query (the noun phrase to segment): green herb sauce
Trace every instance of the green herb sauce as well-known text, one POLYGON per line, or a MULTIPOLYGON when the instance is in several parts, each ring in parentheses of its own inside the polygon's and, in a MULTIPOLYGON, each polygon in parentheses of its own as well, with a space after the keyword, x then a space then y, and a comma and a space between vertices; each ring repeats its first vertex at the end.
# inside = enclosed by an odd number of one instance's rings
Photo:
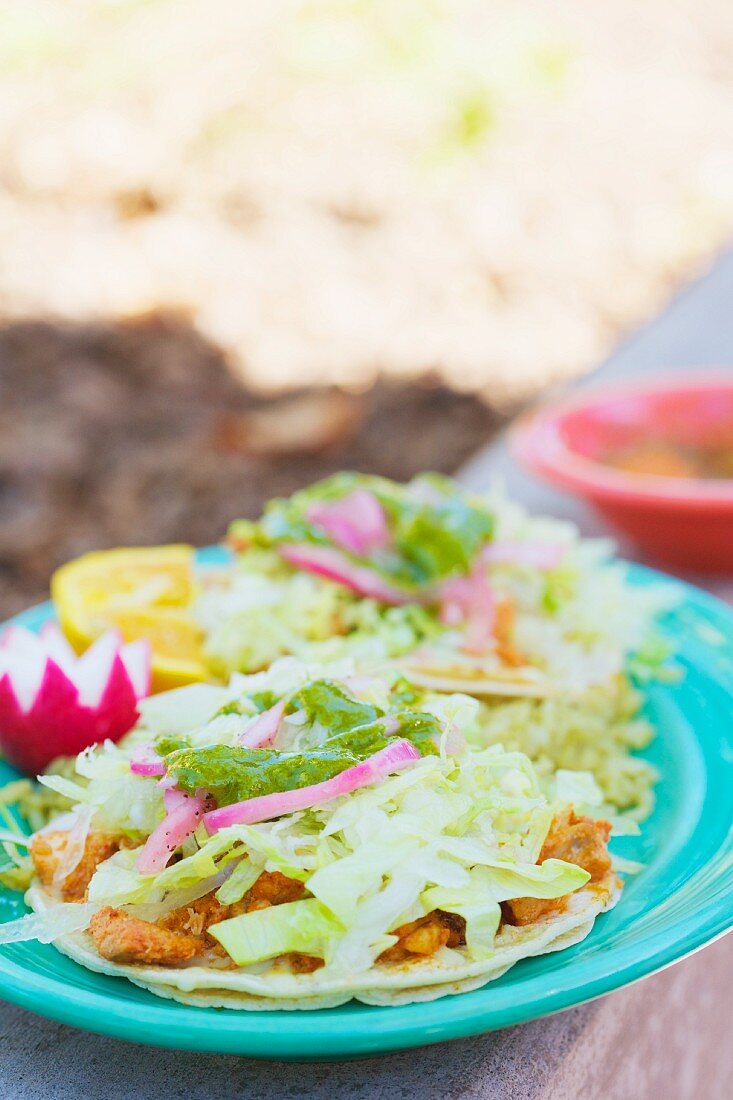
POLYGON ((465 492, 449 479, 436 475, 424 475, 420 480, 426 489, 422 495, 409 487, 382 478, 342 472, 289 497, 271 502, 257 528, 257 540, 262 545, 271 545, 286 541, 328 544, 330 540, 307 519, 308 508, 315 502, 335 502, 358 488, 366 489, 376 497, 384 509, 392 538, 392 548, 374 553, 368 560, 369 565, 391 581, 401 585, 406 591, 419 590, 445 577, 468 572, 479 549, 491 538, 494 527, 493 517, 480 499, 465 492))
POLYGON ((292 790, 329 779, 358 762, 358 758, 345 751, 321 749, 312 752, 286 753, 271 749, 251 749, 238 746, 213 745, 197 749, 185 749, 173 754, 166 762, 169 773, 175 775, 180 788, 191 793, 202 787, 215 798, 219 807, 278 791, 292 790))
POLYGON ((334 681, 328 680, 311 681, 290 700, 285 712, 291 714, 300 709, 305 713, 309 724, 317 723, 335 735, 372 722, 385 713, 377 707, 356 698, 334 681))
POLYGON ((160 756, 165 757, 179 750, 189 748, 190 743, 187 737, 160 736, 154 743, 154 749, 160 756))
MULTIPOLYGON (((335 681, 321 680, 308 683, 288 702, 287 713, 305 712, 308 726, 316 726, 327 733, 319 745, 291 752, 267 748, 254 749, 241 746, 211 745, 195 749, 177 739, 160 739, 155 747, 166 759, 167 771, 176 777, 179 788, 192 793, 201 787, 209 792, 220 806, 275 792, 297 789, 327 780, 389 745, 385 714, 376 706, 353 697, 335 681)), ((436 753, 440 727, 434 716, 402 709, 394 715, 400 725, 395 735, 409 739, 423 755, 436 753)))

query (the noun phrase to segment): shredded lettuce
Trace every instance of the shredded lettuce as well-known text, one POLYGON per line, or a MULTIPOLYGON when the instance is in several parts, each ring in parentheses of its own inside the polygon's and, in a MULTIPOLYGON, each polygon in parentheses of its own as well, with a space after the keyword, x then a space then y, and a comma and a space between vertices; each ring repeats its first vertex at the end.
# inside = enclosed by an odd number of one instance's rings
POLYGON ((98 907, 90 903, 58 903, 39 913, 32 913, 0 925, 0 944, 37 940, 43 943, 48 943, 64 935, 86 928, 98 907))
POLYGON ((284 540, 322 541, 326 536, 309 523, 306 512, 313 502, 333 502, 357 488, 374 493, 384 508, 393 541, 390 551, 373 551, 367 563, 407 589, 419 589, 428 577, 460 575, 483 542, 558 547, 564 556, 557 566, 545 570, 509 558, 487 565, 488 578, 498 606, 513 609, 507 626, 509 647, 531 671, 561 689, 545 706, 522 700, 496 700, 482 711, 482 731, 469 727, 466 732, 473 745, 500 743, 526 751, 544 777, 558 769, 591 771, 603 794, 605 816, 629 813, 642 820, 651 811, 656 771, 633 753, 650 742, 653 730, 638 714, 642 699, 631 683, 676 675, 668 643, 654 625, 655 617, 679 598, 673 586, 636 587, 629 583, 626 566, 612 559, 613 546, 605 540, 582 540, 572 524, 530 515, 496 489, 477 497, 444 479, 427 477, 404 486, 356 474, 344 474, 313 486, 285 501, 274 501, 260 523, 236 523, 231 533, 241 552, 233 565, 204 587, 196 607, 213 670, 220 676, 267 667, 275 659, 293 655, 310 665, 351 659, 361 668, 378 666, 427 646, 463 659, 461 632, 440 623, 435 607, 412 604, 388 608, 321 577, 296 571, 280 559, 276 547, 284 540), (459 531, 463 558, 451 539, 459 531))
POLYGON ((91 799, 91 795, 87 793, 86 789, 79 784, 64 777, 52 775, 42 775, 37 778, 41 785, 71 801, 77 803, 87 802, 91 799))
MULTIPOLYGON (((33 872, 32 862, 25 853, 29 845, 29 839, 20 830, 19 824, 15 816, 3 799, 8 799, 8 789, 12 785, 7 785, 0 792, 0 821, 4 822, 7 828, 0 828, 0 842, 5 858, 0 857, 0 884, 11 890, 25 890, 30 883, 33 872)), ((12 784, 17 789, 20 783, 12 784)))
POLYGON ((21 834, 0 828, 0 842, 4 845, 9 844, 18 847, 27 848, 30 842, 30 838, 21 834))
POLYGON ((155 784, 130 772, 129 754, 124 748, 110 741, 82 752, 76 760, 77 774, 87 781, 85 785, 62 776, 43 775, 38 778, 42 785, 76 803, 86 804, 94 807, 94 826, 110 833, 120 832, 132 837, 149 834, 163 817, 163 794, 155 784))
POLYGON ((573 805, 576 811, 580 812, 601 806, 603 802, 603 793, 600 789, 592 774, 588 772, 578 772, 565 769, 558 769, 554 776, 554 791, 555 799, 559 804, 573 805))
POLYGON ((216 898, 223 905, 231 905, 240 901, 244 895, 256 881, 264 869, 264 860, 251 856, 242 858, 229 876, 216 892, 216 898))
MULTIPOLYGON (((46 825, 50 819, 67 810, 76 799, 72 799, 44 787, 29 779, 20 779, 9 782, 0 789, 0 814, 11 828, 18 824, 14 817, 7 817, 7 807, 11 807, 34 832, 46 825)), ((75 758, 60 758, 51 765, 48 774, 58 775, 65 774, 74 775, 75 758)))
POLYGON ((466 923, 465 931, 466 949, 471 958, 480 959, 489 957, 493 954, 495 938, 501 918, 501 909, 499 904, 488 900, 482 882, 478 881, 460 891, 437 887, 426 890, 421 896, 421 902, 425 909, 439 909, 463 917, 466 923))
MULTIPOLYGON (((239 901, 263 870, 276 871, 305 884, 305 899, 230 918, 210 929, 237 963, 245 966, 292 951, 318 955, 333 974, 355 974, 369 968, 380 954, 395 941, 393 928, 442 907, 466 919, 468 955, 481 958, 491 952, 498 924, 497 905, 509 897, 558 897, 582 888, 590 876, 582 869, 555 859, 535 864, 553 815, 554 801, 542 793, 542 784, 524 755, 494 747, 456 757, 433 755, 422 758, 411 769, 312 809, 255 825, 233 825, 210 837, 202 827, 191 842, 194 849, 157 875, 141 875, 134 869, 139 849, 121 850, 98 867, 88 889, 90 903, 126 906, 149 919, 213 889, 223 905, 239 901)), ((457 718, 471 714, 460 697, 447 710, 457 718)), ((94 778, 89 783, 90 798, 96 799, 94 778)), ((579 779, 576 789, 586 791, 589 784, 579 779)))
POLYGON ((160 694, 150 696, 139 703, 141 717, 139 725, 157 737, 175 737, 201 726, 210 721, 221 707, 231 699, 231 693, 225 688, 204 684, 193 684, 160 694))
POLYGON ((647 866, 642 862, 629 859, 615 854, 612 861, 614 870, 622 874, 632 875, 640 872, 647 866))
POLYGON ((219 941, 234 961, 241 967, 290 952, 300 952, 322 957, 327 953, 329 944, 338 936, 341 929, 337 921, 314 899, 306 899, 252 912, 217 923, 210 928, 210 934, 219 941))
POLYGON ((0 870, 0 883, 8 889, 23 892, 28 889, 31 883, 35 872, 31 860, 27 860, 22 863, 7 862, 0 870))
POLYGON ((249 551, 229 573, 206 583, 192 610, 205 632, 205 651, 209 667, 224 680, 233 672, 251 673, 268 667, 283 656, 294 655, 308 661, 331 662, 350 656, 364 661, 405 654, 425 640, 442 632, 434 614, 419 606, 385 607, 371 599, 361 599, 332 581, 310 575, 288 572, 273 550, 256 552, 252 563, 249 551), (270 573, 277 563, 280 572, 270 573))

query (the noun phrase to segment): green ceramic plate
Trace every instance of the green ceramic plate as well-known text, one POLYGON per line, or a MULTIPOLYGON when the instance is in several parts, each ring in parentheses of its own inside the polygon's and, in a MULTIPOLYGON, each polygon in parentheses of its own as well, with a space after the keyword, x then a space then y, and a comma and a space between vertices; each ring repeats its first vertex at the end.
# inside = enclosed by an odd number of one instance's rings
MULTIPOLYGON (((619 854, 645 862, 645 870, 629 880, 617 909, 599 918, 589 938, 569 950, 524 961, 483 989, 426 1003, 386 1009, 355 1004, 312 1012, 241 1012, 189 1007, 159 999, 124 980, 93 974, 57 953, 52 946, 24 943, 3 948, 0 954, 0 996, 37 1013, 93 1031, 153 1045, 284 1059, 334 1059, 379 1053, 489 1031, 564 1009, 618 988, 673 963, 724 933, 733 923, 733 611, 691 587, 679 585, 682 603, 664 619, 664 629, 676 639, 686 675, 682 682, 649 688, 647 709, 661 732, 646 754, 662 771, 656 810, 639 837, 620 840, 614 845, 619 854)), ((18 894, 0 896, 0 921, 20 915, 25 909, 18 894)), ((48 605, 25 612, 16 620, 36 629, 52 614, 48 605)), ((654 573, 633 567, 633 582, 645 586, 656 578, 654 573)), ((0 782, 14 775, 10 768, 0 766, 0 782)))

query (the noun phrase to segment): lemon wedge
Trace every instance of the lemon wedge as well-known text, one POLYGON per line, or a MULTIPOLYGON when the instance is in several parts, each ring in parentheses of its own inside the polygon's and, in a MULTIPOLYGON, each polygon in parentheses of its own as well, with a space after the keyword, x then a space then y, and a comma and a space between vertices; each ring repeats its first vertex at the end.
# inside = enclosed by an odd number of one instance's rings
POLYGON ((159 547, 125 548, 89 553, 62 566, 52 577, 51 592, 62 630, 77 651, 82 652, 106 629, 117 628, 125 641, 148 638, 152 648, 152 691, 157 692, 210 678, 202 653, 203 634, 189 611, 195 588, 193 548, 184 544, 159 547))

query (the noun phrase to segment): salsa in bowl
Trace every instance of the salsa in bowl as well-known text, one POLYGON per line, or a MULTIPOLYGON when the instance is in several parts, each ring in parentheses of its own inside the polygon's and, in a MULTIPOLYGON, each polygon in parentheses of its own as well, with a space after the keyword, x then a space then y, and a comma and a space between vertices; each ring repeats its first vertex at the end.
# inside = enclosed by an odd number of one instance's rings
POLYGON ((523 421, 513 435, 514 451, 525 466, 542 478, 583 497, 617 529, 633 539, 649 555, 678 567, 719 572, 733 572, 733 369, 725 372, 697 372, 675 378, 663 377, 601 389, 592 389, 541 409, 523 421))

